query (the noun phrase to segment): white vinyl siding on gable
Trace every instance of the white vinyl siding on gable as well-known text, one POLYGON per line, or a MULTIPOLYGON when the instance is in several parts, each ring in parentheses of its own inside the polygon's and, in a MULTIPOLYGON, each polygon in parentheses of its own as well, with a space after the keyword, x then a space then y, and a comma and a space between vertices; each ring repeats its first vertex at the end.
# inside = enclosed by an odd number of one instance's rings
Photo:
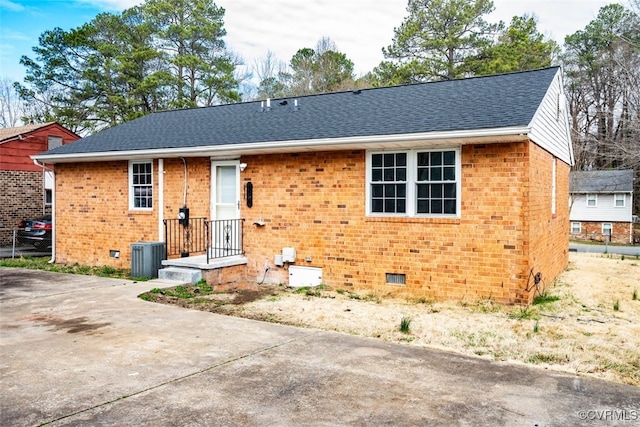
MULTIPOLYGON (((609 193, 594 194, 597 198, 596 206, 588 206, 587 198, 587 194, 572 194, 573 202, 571 206, 570 221, 625 222, 632 222, 632 213, 630 203, 626 202, 624 207, 616 206, 615 194, 609 193)), ((630 197, 625 194, 625 199, 630 197)))
POLYGON ((566 102, 561 75, 559 70, 554 79, 533 118, 530 124, 531 130, 529 134, 530 139, 542 147, 567 164, 573 165, 573 153, 571 145, 569 122, 568 121, 566 102))

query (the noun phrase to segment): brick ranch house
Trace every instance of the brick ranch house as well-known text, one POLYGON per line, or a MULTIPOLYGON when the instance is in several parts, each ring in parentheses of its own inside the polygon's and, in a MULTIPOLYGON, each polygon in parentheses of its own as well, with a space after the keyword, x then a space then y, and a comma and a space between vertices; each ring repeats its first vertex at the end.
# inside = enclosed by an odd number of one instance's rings
MULTIPOLYGON (((189 211, 186 258, 177 258, 174 265, 189 264, 200 218, 215 220, 243 218, 241 254, 198 264, 208 282, 323 283, 334 288, 370 290, 380 294, 401 294, 442 300, 491 298, 502 303, 528 304, 540 288, 551 283, 568 263, 569 179, 572 151, 560 68, 553 67, 532 71, 438 82, 371 89, 154 113, 33 157, 56 165, 54 258, 58 262, 128 267, 131 260, 130 244, 139 241, 165 241, 173 248, 173 231, 164 233, 185 206, 189 211)), ((211 237, 208 247, 218 247, 217 237, 211 237)))
POLYGON ((574 171, 570 173, 570 231, 572 239, 620 243, 634 243, 633 220, 633 210, 634 169, 620 170, 574 171))
POLYGON ((21 220, 40 216, 51 213, 53 175, 49 168, 36 165, 30 156, 56 147, 80 139, 78 135, 55 122, 32 124, 18 127, 0 128, 0 245, 10 244, 13 239, 13 231, 21 220))

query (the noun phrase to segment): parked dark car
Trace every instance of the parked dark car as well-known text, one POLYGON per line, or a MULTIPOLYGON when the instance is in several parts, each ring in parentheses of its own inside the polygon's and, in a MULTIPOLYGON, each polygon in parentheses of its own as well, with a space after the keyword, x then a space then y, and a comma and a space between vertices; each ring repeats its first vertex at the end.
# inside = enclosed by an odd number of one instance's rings
POLYGON ((25 244, 33 244, 38 249, 45 249, 52 245, 52 219, 51 215, 46 215, 32 219, 21 221, 18 226, 17 236, 17 242, 25 244))

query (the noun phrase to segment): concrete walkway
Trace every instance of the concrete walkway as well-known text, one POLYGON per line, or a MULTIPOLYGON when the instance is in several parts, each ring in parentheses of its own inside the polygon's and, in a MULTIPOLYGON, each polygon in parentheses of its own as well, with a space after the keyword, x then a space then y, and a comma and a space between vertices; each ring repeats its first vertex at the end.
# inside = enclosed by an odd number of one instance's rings
POLYGON ((152 288, 170 285, 0 268, 0 426, 68 425, 79 426, 407 426, 420 425, 499 426, 529 426, 638 425, 640 418, 640 388, 525 367, 352 336, 223 316, 142 301, 137 295, 152 288))

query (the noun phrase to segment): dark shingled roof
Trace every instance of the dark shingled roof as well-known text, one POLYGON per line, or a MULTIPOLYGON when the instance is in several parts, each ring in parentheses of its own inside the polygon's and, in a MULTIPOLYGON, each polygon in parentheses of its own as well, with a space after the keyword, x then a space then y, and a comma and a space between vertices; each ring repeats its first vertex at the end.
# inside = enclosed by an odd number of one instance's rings
POLYGON ((271 99, 271 109, 263 112, 259 101, 153 113, 133 121, 116 126, 70 144, 55 148, 45 154, 78 154, 117 151, 148 150, 281 141, 355 137, 472 130, 528 126, 557 72, 558 66, 538 70, 482 77, 306 96, 295 98, 271 99), (294 99, 298 101, 298 110, 294 108, 294 99))
POLYGON ((610 170, 588 171, 573 171, 570 175, 570 182, 571 192, 578 193, 602 193, 625 192, 633 192, 634 170, 628 170, 610 170))

